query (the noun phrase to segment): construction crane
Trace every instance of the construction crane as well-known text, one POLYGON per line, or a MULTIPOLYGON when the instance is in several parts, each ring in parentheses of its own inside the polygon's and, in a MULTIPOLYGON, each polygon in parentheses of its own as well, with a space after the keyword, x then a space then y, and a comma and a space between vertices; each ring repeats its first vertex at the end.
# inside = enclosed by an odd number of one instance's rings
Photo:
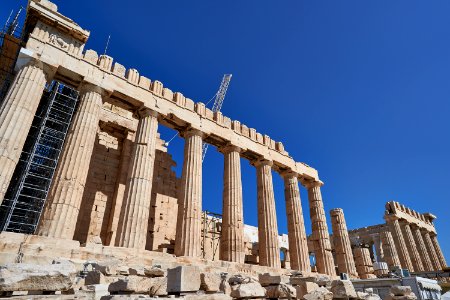
MULTIPOLYGON (((218 91, 217 92, 205 105, 206 107, 213 99, 214 101, 212 109, 213 112, 220 112, 221 109, 224 101, 229 84, 231 80, 232 74, 224 74, 221 84, 218 91)), ((208 147, 208 143, 203 143, 202 150, 202 161, 204 160, 208 147)), ((175 134, 172 138, 165 143, 164 144, 167 148, 169 145, 169 143, 179 134, 175 134)))
MULTIPOLYGON (((220 87, 218 91, 214 97, 205 105, 208 105, 214 98, 214 103, 212 109, 213 113, 218 112, 220 112, 226 95, 227 90, 229 86, 231 80, 232 74, 225 74, 223 77, 220 87)), ((203 143, 202 152, 202 162, 205 158, 205 156, 208 148, 208 144, 207 143, 203 143)))

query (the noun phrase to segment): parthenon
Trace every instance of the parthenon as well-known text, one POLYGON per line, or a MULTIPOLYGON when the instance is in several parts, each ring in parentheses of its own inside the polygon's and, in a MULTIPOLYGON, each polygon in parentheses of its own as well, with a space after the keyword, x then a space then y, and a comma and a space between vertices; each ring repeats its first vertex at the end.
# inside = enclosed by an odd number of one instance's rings
POLYGON ((127 69, 108 55, 98 55, 96 51, 84 48, 90 33, 59 12, 57 6, 48 0, 34 0, 29 2, 23 42, 16 61, 12 62, 13 79, 3 100, 0 113, 0 218, 2 229, 0 236, 0 263, 10 263, 16 249, 27 260, 51 261, 53 257, 72 259, 97 259, 110 257, 156 261, 165 259, 175 264, 196 264, 231 272, 258 274, 269 272, 280 274, 288 270, 309 274, 325 274, 333 279, 344 273, 353 279, 366 279, 384 276, 397 267, 413 272, 441 270, 447 266, 433 222, 436 217, 430 213, 419 213, 393 201, 387 202, 384 224, 348 230, 343 210, 336 207, 329 213, 332 229, 328 227, 321 191, 323 184, 316 169, 291 157, 281 142, 205 106, 143 75, 136 69, 127 69), (218 218, 202 211, 202 147, 204 143, 215 146, 223 156, 223 209, 218 218), (254 227, 244 224, 241 159, 248 160, 256 170, 257 209, 258 225, 254 227), (165 126, 177 131, 184 140, 184 156, 181 179, 170 169, 176 165, 158 131, 159 126, 165 126), (283 178, 288 230, 287 235, 279 235, 272 175, 277 173, 283 178), (305 188, 308 194, 309 214, 307 218, 300 199, 300 188, 305 188), (306 234, 305 223, 309 221, 313 232, 306 234))

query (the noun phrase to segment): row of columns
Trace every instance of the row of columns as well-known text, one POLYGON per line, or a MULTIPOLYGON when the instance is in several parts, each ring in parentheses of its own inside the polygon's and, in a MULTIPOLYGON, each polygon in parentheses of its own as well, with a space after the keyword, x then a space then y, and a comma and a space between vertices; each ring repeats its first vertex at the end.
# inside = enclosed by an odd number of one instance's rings
MULTIPOLYGON (((73 238, 88 173, 91 156, 94 148, 104 93, 100 87, 86 83, 80 91, 80 105, 72 121, 38 230, 38 235, 69 239, 73 238)), ((119 246, 144 249, 147 230, 158 124, 157 113, 148 109, 138 110, 139 122, 131 157, 115 243, 119 246)), ((0 176, 0 201, 2 201, 18 160, 46 84, 50 78, 41 62, 32 61, 20 69, 6 97, 0 115, 0 165, 2 169, 0 176)), ((202 154, 203 132, 191 128, 183 133, 185 140, 184 158, 180 193, 175 255, 199 257, 201 253, 200 245, 202 201, 202 154)), ((223 228, 220 259, 243 263, 245 258, 243 236, 243 207, 240 156, 240 148, 230 145, 219 149, 224 155, 223 228)), ((260 265, 281 268, 280 253, 272 177, 272 161, 261 159, 253 162, 257 172, 258 216, 260 265)), ((298 174, 289 171, 281 173, 284 179, 291 268, 310 272, 309 256, 298 182, 298 174)), ((305 182, 308 194, 312 224, 312 238, 319 273, 336 275, 320 188, 321 182, 305 182)))
MULTIPOLYGON (((389 248, 395 248, 397 255, 391 254, 391 261, 387 261, 388 264, 397 265, 410 270, 412 272, 416 272, 436 270, 442 270, 442 268, 446 267, 446 262, 440 247, 435 233, 431 233, 419 227, 418 225, 409 223, 405 220, 401 220, 397 217, 392 215, 387 215, 386 219, 390 233, 392 233, 393 242, 395 246, 385 246, 389 248), (398 257, 398 261, 394 258, 398 257)), ((382 232, 382 236, 386 241, 386 243, 391 243, 387 233, 382 232)))

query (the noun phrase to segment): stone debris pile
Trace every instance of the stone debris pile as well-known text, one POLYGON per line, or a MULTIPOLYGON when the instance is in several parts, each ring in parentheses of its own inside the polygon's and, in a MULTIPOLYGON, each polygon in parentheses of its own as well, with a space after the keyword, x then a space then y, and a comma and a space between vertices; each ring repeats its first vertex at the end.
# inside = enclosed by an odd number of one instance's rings
MULTIPOLYGON (((378 296, 369 291, 366 293, 356 292, 351 281, 334 279, 327 275, 294 273, 287 272, 283 274, 271 273, 265 273, 254 276, 247 274, 229 274, 224 272, 218 273, 211 269, 203 270, 196 266, 187 265, 171 266, 162 265, 142 266, 126 266, 118 260, 113 259, 100 262, 89 261, 84 263, 69 261, 55 261, 51 264, 37 264, 17 263, 0 266, 0 294, 15 299, 90 299, 94 300, 123 299, 168 299, 172 298, 198 300, 255 299, 289 299, 322 300, 342 299, 379 300, 378 296)), ((394 287, 391 291, 390 300, 412 300, 416 299, 410 288, 394 287)))

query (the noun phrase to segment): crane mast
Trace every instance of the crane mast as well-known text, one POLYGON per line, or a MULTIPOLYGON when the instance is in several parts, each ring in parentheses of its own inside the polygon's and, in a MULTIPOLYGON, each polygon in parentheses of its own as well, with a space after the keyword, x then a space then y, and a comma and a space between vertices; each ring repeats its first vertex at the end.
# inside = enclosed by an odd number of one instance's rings
MULTIPOLYGON (((213 107, 212 109, 213 113, 218 112, 220 112, 221 109, 231 80, 232 74, 225 74, 223 77, 221 84, 218 91, 215 96, 214 101, 213 107)), ((208 147, 208 143, 203 143, 202 152, 202 160, 204 160, 208 147)))

